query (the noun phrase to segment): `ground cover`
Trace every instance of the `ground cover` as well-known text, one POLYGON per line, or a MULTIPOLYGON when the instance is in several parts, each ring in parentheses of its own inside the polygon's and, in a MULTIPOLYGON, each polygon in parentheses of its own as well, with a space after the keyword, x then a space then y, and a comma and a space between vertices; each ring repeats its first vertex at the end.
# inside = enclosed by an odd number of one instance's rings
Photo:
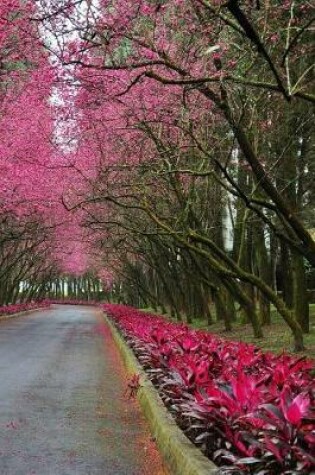
MULTIPOLYGON (((232 331, 226 332, 223 320, 213 322, 210 326, 205 319, 201 317, 197 318, 192 317, 189 326, 194 329, 198 329, 211 332, 225 339, 236 341, 241 341, 255 345, 265 350, 280 353, 284 351, 293 353, 293 348, 294 340, 290 328, 285 325, 281 317, 274 308, 271 310, 272 324, 263 326, 264 338, 258 339, 254 337, 252 327, 250 323, 244 324, 238 320, 232 324, 232 331)), ((310 332, 304 335, 305 350, 299 354, 315 359, 315 304, 310 304, 310 332)), ((146 308, 141 310, 150 313, 162 315, 162 313, 155 312, 153 309, 146 308)), ((170 314, 163 314, 163 317, 175 322, 170 314)))
POLYGON ((41 301, 36 301, 25 303, 12 304, 8 305, 0 306, 0 316, 12 315, 18 313, 35 309, 40 308, 45 308, 49 307, 50 303, 49 301, 45 300, 41 301))
POLYGON ((309 474, 315 469, 315 383, 312 374, 314 363, 304 357, 296 357, 286 354, 276 355, 242 342, 228 341, 204 331, 191 329, 187 325, 170 322, 161 317, 146 313, 127 306, 106 304, 102 308, 113 319, 161 395, 164 402, 188 437, 201 448, 203 452, 222 468, 222 473, 236 474, 247 473, 263 475, 272 474, 309 474))
MULTIPOLYGON (((251 324, 242 324, 237 322, 233 327, 232 332, 226 332, 222 322, 217 322, 207 328, 203 319, 194 319, 192 326, 195 328, 205 329, 220 336, 221 337, 238 341, 254 344, 265 350, 280 353, 284 351, 293 352, 293 338, 291 330, 283 322, 282 318, 280 317, 274 312, 271 324, 263 327, 264 338, 260 339, 254 338, 251 324)), ((312 305, 310 317, 310 332, 304 335, 304 339, 305 351, 300 353, 306 356, 315 359, 315 305, 312 305)))

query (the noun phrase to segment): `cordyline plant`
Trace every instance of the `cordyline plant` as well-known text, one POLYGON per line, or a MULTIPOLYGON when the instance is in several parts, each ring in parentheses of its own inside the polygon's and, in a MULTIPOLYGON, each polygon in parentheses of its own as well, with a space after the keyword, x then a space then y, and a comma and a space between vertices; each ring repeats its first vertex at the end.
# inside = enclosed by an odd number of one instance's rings
POLYGON ((247 473, 261 475, 288 474, 311 474, 315 469, 315 382, 312 374, 315 365, 304 357, 296 358, 287 354, 276 355, 264 352, 252 345, 236 342, 226 341, 206 332, 189 329, 186 325, 171 323, 160 317, 145 313, 127 306, 107 304, 102 307, 114 321, 158 390, 164 402, 188 437, 227 474, 247 473))

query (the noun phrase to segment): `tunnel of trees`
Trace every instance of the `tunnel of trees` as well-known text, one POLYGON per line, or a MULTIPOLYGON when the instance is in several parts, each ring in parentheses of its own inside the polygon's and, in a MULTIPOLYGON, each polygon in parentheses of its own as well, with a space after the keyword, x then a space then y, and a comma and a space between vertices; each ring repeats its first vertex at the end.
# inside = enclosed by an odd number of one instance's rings
POLYGON ((0 192, 0 305, 45 298, 101 299, 152 308, 187 322, 195 316, 204 318, 209 325, 220 319, 228 332, 237 320, 252 324, 254 336, 261 338, 274 308, 294 334, 295 350, 303 349, 303 334, 310 331, 309 304, 315 302, 314 127, 314 8, 309 1, 167 0, 68 0, 53 2, 42 0, 4 0, 0 6, 0 153, 1 169, 0 192))

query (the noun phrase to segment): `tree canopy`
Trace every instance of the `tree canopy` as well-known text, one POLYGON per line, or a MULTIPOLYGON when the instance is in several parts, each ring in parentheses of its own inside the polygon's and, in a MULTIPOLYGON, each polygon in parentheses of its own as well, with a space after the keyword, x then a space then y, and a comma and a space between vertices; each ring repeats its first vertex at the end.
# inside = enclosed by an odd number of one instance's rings
POLYGON ((62 276, 70 276, 78 282, 85 276, 91 283, 102 282, 103 293, 108 298, 139 306, 160 307, 180 319, 201 315, 213 322, 213 309, 228 331, 237 317, 252 324, 255 336, 262 337, 264 325, 270 322, 271 308, 275 308, 293 332, 296 349, 303 349, 303 333, 309 330, 309 289, 314 286, 315 241, 314 188, 314 6, 309 1, 167 0, 61 0, 54 2, 43 0, 4 0, 0 7, 0 157, 2 173, 0 188, 0 244, 1 262, 0 293, 3 303, 45 294, 62 276))

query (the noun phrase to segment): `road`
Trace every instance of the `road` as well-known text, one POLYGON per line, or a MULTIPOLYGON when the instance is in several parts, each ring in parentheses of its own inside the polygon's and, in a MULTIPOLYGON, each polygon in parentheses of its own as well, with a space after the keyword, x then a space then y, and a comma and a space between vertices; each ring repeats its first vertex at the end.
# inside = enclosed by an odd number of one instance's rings
POLYGON ((100 312, 90 307, 64 306, 59 305, 47 310, 0 322, 0 475, 150 475, 165 475, 165 471, 155 445, 152 441, 137 402, 129 399, 124 394, 126 387, 126 376, 119 356, 107 327, 103 322, 100 312))

